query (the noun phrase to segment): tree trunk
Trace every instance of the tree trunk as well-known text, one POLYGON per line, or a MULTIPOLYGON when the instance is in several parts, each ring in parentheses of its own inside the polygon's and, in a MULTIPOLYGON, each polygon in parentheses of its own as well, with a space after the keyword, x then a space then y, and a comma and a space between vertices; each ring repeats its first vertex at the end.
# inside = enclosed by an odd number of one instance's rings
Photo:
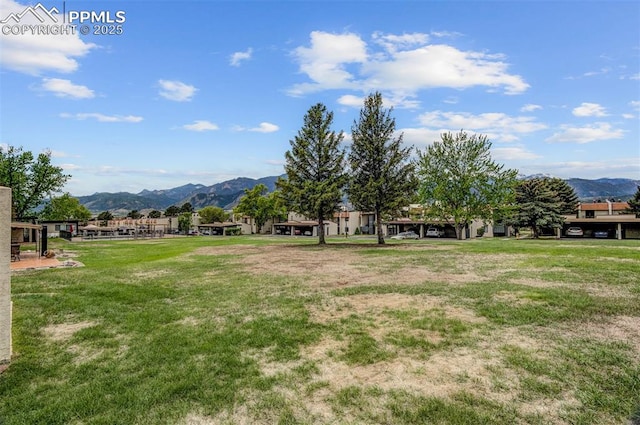
POLYGON ((465 230, 465 225, 461 224, 456 224, 455 227, 456 232, 456 236, 457 240, 462 240, 463 231, 465 230))
POLYGON ((320 215, 318 219, 318 227, 319 245, 323 245, 326 244, 325 238, 325 234, 324 221, 322 215, 320 215))
POLYGON ((378 240, 378 244, 382 245, 385 244, 383 231, 382 228, 382 223, 381 216, 379 211, 376 211, 376 224, 378 240))

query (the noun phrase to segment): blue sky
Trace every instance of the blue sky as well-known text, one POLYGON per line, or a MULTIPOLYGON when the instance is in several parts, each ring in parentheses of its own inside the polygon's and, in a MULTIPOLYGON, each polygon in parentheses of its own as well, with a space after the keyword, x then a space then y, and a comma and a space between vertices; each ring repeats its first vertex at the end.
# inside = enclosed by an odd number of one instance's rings
POLYGON ((421 151, 446 131, 465 131, 489 135, 494 159, 525 174, 546 173, 563 178, 640 177, 640 2, 631 1, 456 1, 258 1, 108 1, 41 1, 46 10, 66 11, 65 21, 76 25, 76 34, 56 35, 31 34, 21 26, 37 22, 32 14, 17 15, 37 2, 0 0, 1 39, 0 74, 0 146, 19 146, 34 152, 50 149, 54 163, 73 176, 64 189, 77 196, 91 193, 164 189, 190 183, 212 184, 240 176, 256 178, 283 173, 284 155, 310 107, 320 101, 334 112, 334 129, 345 131, 345 146, 349 146, 351 129, 366 95, 380 90, 406 143, 421 151), (79 34, 84 23, 91 32, 103 28, 122 33, 113 35, 79 34), (80 11, 96 13, 82 24, 77 17, 80 11))

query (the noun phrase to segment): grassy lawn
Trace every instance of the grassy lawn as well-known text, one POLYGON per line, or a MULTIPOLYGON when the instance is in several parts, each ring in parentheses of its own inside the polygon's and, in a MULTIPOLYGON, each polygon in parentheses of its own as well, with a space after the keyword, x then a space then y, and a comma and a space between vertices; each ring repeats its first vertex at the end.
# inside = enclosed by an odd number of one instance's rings
POLYGON ((450 240, 393 241, 380 248, 370 239, 330 239, 327 247, 315 246, 316 240, 247 236, 176 238, 145 241, 53 242, 54 248, 74 253, 84 267, 23 272, 12 275, 14 360, 0 378, 0 424, 359 424, 628 424, 640 416, 640 245, 639 241, 485 239, 459 242, 450 240))

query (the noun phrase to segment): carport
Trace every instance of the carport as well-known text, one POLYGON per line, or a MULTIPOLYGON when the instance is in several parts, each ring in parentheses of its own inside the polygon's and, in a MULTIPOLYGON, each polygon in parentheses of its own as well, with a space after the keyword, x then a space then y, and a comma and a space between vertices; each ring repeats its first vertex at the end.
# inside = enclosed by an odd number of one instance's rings
MULTIPOLYGON (((277 235, 306 236, 318 236, 318 221, 288 221, 286 222, 276 223, 273 225, 272 234, 277 235)), ((325 227, 325 236, 329 235, 330 222, 324 221, 323 223, 325 227)))
POLYGON ((594 237, 594 232, 599 231, 608 231, 608 238, 615 239, 640 239, 640 218, 637 218, 633 215, 621 215, 619 216, 606 216, 590 218, 566 218, 563 226, 562 235, 564 236, 568 227, 578 227, 582 228, 585 238, 594 237))
POLYGON ((216 222, 212 223, 201 224, 197 226, 200 233, 206 233, 202 230, 206 229, 210 235, 227 235, 227 230, 234 229, 241 229, 241 225, 239 223, 229 222, 216 222))

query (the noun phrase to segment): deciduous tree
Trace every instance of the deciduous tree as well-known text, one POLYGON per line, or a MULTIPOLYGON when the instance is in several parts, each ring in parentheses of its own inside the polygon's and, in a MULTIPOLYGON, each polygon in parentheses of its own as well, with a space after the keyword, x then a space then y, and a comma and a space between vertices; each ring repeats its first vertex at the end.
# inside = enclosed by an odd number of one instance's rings
POLYGON ((195 210, 190 202, 185 202, 180 208, 179 212, 182 213, 191 213, 195 210))
POLYGON ((62 195, 63 196, 51 198, 39 215, 43 220, 58 221, 73 220, 86 221, 91 218, 91 212, 86 207, 81 204, 77 198, 72 197, 68 192, 62 195))
POLYGON ((105 226, 108 224, 108 221, 113 220, 114 217, 112 213, 108 211, 103 211, 105 212, 101 212, 97 217, 98 220, 101 221, 102 225, 105 226))
POLYGON ((337 210, 342 197, 342 191, 347 181, 347 175, 345 171, 344 151, 339 146, 344 137, 342 131, 336 134, 331 128, 333 120, 333 114, 323 104, 319 103, 310 108, 304 117, 304 124, 294 139, 290 141, 291 149, 285 153, 286 164, 285 165, 286 179, 280 179, 277 183, 286 205, 293 211, 297 212, 318 221, 318 228, 319 244, 325 244, 325 236, 324 221, 331 218, 333 214, 337 210))
POLYGON ((192 223, 192 213, 190 212, 184 212, 186 213, 181 213, 178 217, 178 227, 179 231, 185 232, 185 233, 189 231, 191 227, 192 223))
POLYGON ((159 211, 157 210, 153 210, 148 213, 148 217, 151 218, 156 219, 161 217, 162 215, 163 214, 159 211))
POLYGON ((450 223, 454 226, 457 238, 461 239, 466 226, 476 219, 487 221, 504 214, 513 201, 517 174, 517 170, 506 169, 492 160, 490 152, 491 144, 487 137, 483 135, 471 134, 461 131, 455 135, 450 132, 441 134, 441 141, 436 141, 423 152, 419 153, 420 198, 425 207, 426 216, 450 223))
POLYGON ((222 222, 227 221, 228 215, 223 208, 219 207, 211 206, 207 206, 198 211, 201 223, 207 223, 222 222))
POLYGON ((133 219, 138 219, 143 217, 143 215, 137 210, 131 210, 127 217, 133 219))
POLYGON ((352 137, 353 141, 348 158, 351 170, 351 175, 347 190, 350 202, 358 209, 375 213, 378 244, 384 244, 382 221, 383 215, 395 212, 412 198, 417 186, 414 164, 410 161, 411 147, 402 147, 402 135, 394 136, 395 128, 395 119, 391 117, 392 109, 384 109, 381 93, 377 92, 366 98, 358 120, 352 125, 352 137))
POLYGON ((51 151, 42 152, 36 157, 29 151, 23 152, 21 147, 8 146, 7 148, 0 148, 0 186, 12 188, 12 217, 19 219, 23 218, 42 202, 46 197, 50 197, 54 194, 61 191, 70 176, 63 173, 62 168, 51 164, 51 151))
POLYGON ((175 217, 179 215, 180 213, 180 208, 176 206, 169 206, 165 211, 165 216, 168 217, 175 217))
POLYGON ((268 188, 263 184, 259 184, 250 189, 245 189, 245 194, 240 200, 238 204, 234 209, 234 213, 236 214, 249 216, 255 222, 258 234, 260 233, 265 223, 270 219, 276 218, 280 219, 286 217, 286 209, 283 204, 279 191, 268 193, 268 188))

